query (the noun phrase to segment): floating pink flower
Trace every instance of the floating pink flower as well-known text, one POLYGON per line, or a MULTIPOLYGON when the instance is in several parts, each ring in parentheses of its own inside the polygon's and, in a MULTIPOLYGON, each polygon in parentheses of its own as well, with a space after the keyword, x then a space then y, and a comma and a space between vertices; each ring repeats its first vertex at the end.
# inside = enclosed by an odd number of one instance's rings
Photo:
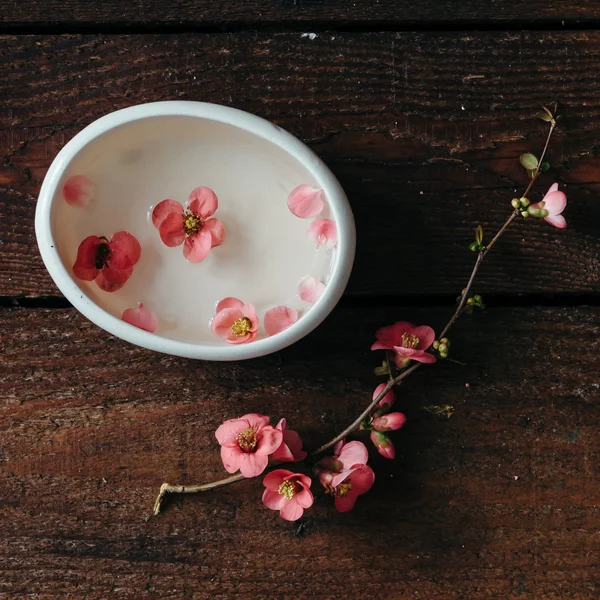
POLYGON ((556 227, 561 229, 566 228, 567 224, 566 219, 562 215, 567 203, 567 199, 565 194, 558 190, 558 183, 554 183, 540 202, 531 205, 528 209, 528 213, 535 217, 543 217, 547 222, 556 227))
POLYGON ((395 448, 393 443, 386 434, 377 431, 371 431, 370 438, 378 452, 384 457, 388 459, 395 459, 395 448))
POLYGON ((262 499, 265 506, 273 510, 279 510, 282 518, 289 521, 296 521, 301 517, 305 509, 309 508, 313 504, 314 500, 310 487, 312 482, 308 476, 282 469, 277 469, 266 475, 263 481, 265 488, 262 499))
POLYGON ((105 237, 89 236, 83 240, 78 249, 77 259, 73 266, 73 273, 77 278, 87 281, 94 280, 100 289, 109 292, 114 292, 120 289, 132 275, 135 264, 139 261, 141 254, 141 246, 135 237, 128 232, 122 231, 113 235, 110 241, 105 237))
POLYGON ((288 328, 298 321, 298 312, 291 308, 284 306, 279 306, 266 312, 264 318, 264 326, 266 331, 269 336, 272 336, 288 328))
POLYGON ((249 304, 244 304, 241 300, 232 297, 228 297, 219 302, 216 309, 216 315, 213 320, 211 326, 212 331, 217 335, 225 339, 228 343, 235 344, 247 343, 253 340, 256 336, 258 331, 259 323, 255 308, 249 304))
POLYGON ((307 457, 307 452, 302 449, 303 443, 298 433, 292 430, 286 429, 286 419, 282 418, 275 428, 283 432, 283 439, 281 445, 274 453, 272 457, 275 460, 283 462, 297 462, 302 460, 307 457))
POLYGON ((225 469, 230 473, 234 473, 239 469, 243 477, 253 477, 262 473, 267 466, 269 457, 280 447, 283 439, 283 432, 271 426, 269 417, 256 414, 247 414, 238 419, 232 419, 225 422, 217 429, 215 435, 221 447, 221 456, 225 469))
POLYGON ((298 292, 301 299, 306 302, 312 304, 316 303, 326 289, 326 286, 314 277, 307 276, 301 279, 298 286, 298 292))
POLYGON ((424 363, 432 363, 436 362, 436 358, 430 353, 426 352, 435 339, 435 334, 432 328, 425 326, 420 326, 416 327, 412 324, 408 322, 398 322, 393 325, 380 328, 376 333, 377 341, 372 345, 371 350, 377 350, 382 349, 395 351, 398 364, 401 365, 407 360, 415 360, 424 363))
POLYGON ((157 204, 152 213, 152 219, 154 226, 158 229, 162 242, 169 247, 175 247, 184 244, 183 252, 186 259, 195 263, 203 261, 208 255, 211 249, 222 244, 225 239, 225 230, 223 224, 217 218, 210 218, 218 208, 218 199, 215 193, 208 187, 202 186, 192 190, 185 209, 180 203, 170 199, 164 200, 157 204))
POLYGON ((318 248, 322 246, 327 249, 333 249, 337 244, 337 229, 333 220, 322 218, 311 223, 308 232, 309 239, 315 243, 318 248))
POLYGON ((301 218, 309 218, 314 217, 321 213, 324 207, 324 203, 322 197, 322 190, 311 186, 307 184, 303 184, 296 187, 289 195, 287 203, 289 208, 294 215, 301 218))
POLYGON ((143 303, 139 303, 138 307, 134 308, 129 308, 124 311, 122 315, 122 320, 132 325, 149 332, 154 333, 158 329, 159 321, 157 315, 144 307, 143 303))
POLYGON ((81 175, 76 175, 67 179, 63 186, 62 193, 65 200, 69 205, 77 207, 84 207, 93 199, 94 195, 95 187, 92 181, 81 175))

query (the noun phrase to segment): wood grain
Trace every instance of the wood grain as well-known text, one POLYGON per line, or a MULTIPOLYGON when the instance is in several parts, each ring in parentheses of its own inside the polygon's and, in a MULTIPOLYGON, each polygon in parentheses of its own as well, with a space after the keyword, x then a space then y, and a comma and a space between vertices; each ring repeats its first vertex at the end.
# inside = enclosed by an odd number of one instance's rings
POLYGON ((93 120, 113 110, 141 102, 174 99, 215 101, 254 112, 283 126, 312 146, 329 164, 347 191, 356 217, 359 240, 356 268, 348 290, 352 294, 440 294, 461 289, 470 269, 471 255, 466 250, 477 220, 491 233, 504 220, 511 196, 527 183, 517 158, 524 150, 541 150, 545 125, 530 118, 540 103, 560 98, 567 116, 549 156, 555 170, 544 179, 543 187, 555 179, 567 184, 569 229, 558 233, 542 223, 518 222, 482 271, 481 290, 497 293, 599 292, 598 238, 600 165, 596 150, 600 93, 595 74, 600 67, 600 33, 487 33, 323 34, 313 40, 295 34, 88 36, 0 36, 0 98, 0 152, 4 158, 0 167, 0 296, 57 294, 39 258, 32 229, 36 195, 50 162, 67 140, 93 120))
POLYGON ((453 356, 468 366, 446 363, 421 370, 400 389, 399 405, 410 421, 395 437, 399 455, 396 462, 373 458, 378 477, 373 492, 361 498, 354 512, 340 516, 322 499, 309 511, 300 531, 260 505, 260 482, 247 481, 217 493, 175 500, 160 518, 148 517, 156 490, 163 481, 193 483, 222 474, 213 431, 223 419, 254 411, 286 418, 312 448, 345 425, 369 398, 376 381, 370 372, 378 357, 368 351, 375 327, 402 317, 439 326, 449 313, 441 309, 338 309, 316 333, 279 355, 242 363, 212 364, 168 357, 138 349, 103 333, 72 310, 0 310, 0 467, 0 596, 8 598, 336 598, 586 599, 597 597, 599 589, 600 514, 598 404, 600 316, 597 308, 493 309, 459 322, 453 336, 453 356), (434 420, 418 408, 426 404, 454 404, 456 413, 449 421, 434 420))
POLYGON ((431 26, 435 24, 462 25, 489 23, 506 26, 556 23, 560 25, 596 23, 600 17, 600 3, 596 0, 580 0, 568 3, 561 3, 538 0, 490 2, 483 0, 468 0, 458 3, 447 0, 425 0, 421 2, 406 0, 364 0, 357 2, 350 0, 254 0, 250 3, 243 0, 166 0, 138 1, 124 3, 119 0, 104 0, 100 2, 85 0, 0 0, 0 23, 6 27, 26 25, 44 28, 88 26, 97 29, 118 25, 130 28, 135 25, 189 27, 208 26, 229 27, 233 25, 253 27, 271 25, 281 28, 308 24, 319 27, 335 27, 365 25, 376 27, 431 26))

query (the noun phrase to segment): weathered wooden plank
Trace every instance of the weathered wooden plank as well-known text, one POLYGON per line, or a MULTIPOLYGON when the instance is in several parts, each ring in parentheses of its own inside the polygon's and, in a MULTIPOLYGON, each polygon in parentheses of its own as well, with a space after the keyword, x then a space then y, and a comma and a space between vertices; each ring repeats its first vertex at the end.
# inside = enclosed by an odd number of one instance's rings
POLYGON ((600 336, 600 316, 597 308, 493 309, 459 323, 453 337, 453 356, 468 366, 447 363, 419 372, 401 388, 399 403, 410 421, 396 436, 398 460, 374 459, 378 482, 348 515, 339 515, 323 500, 307 513, 302 532, 260 506, 258 482, 249 481, 210 495, 175 501, 160 518, 148 518, 156 487, 164 480, 192 483, 222 473, 213 431, 222 420, 251 411, 286 417, 312 447, 347 423, 368 398, 376 382, 370 371, 377 359, 368 350, 375 327, 402 317, 439 326, 448 314, 443 309, 338 309, 318 331, 279 356, 235 364, 213 364, 168 357, 135 348, 102 332, 71 310, 1 310, 0 426, 0 594, 101 598, 290 598, 388 597, 399 598, 589 598, 597 596, 600 513, 597 423, 599 419, 597 341, 600 336), (434 420, 419 410, 420 405, 452 403, 457 411, 449 421, 434 420))
POLYGON ((360 2, 345 0, 253 0, 250 6, 242 0, 175 0, 171 2, 158 0, 123 3, 118 0, 105 0, 101 3, 84 0, 67 0, 63 2, 56 0, 1 0, 0 5, 0 23, 5 26, 34 25, 46 28, 59 25, 74 27, 84 25, 100 27, 108 25, 132 26, 137 25, 155 26, 162 24, 182 27, 214 25, 275 25, 279 27, 305 23, 320 26, 369 25, 386 27, 443 24, 475 24, 488 23, 513 25, 517 24, 526 25, 551 22, 559 24, 594 23, 600 18, 600 3, 596 0, 580 0, 565 5, 555 2, 507 0, 499 3, 482 0, 467 0, 458 4, 447 0, 427 0, 417 3, 406 0, 364 0, 360 2))
POLYGON ((36 194, 51 160, 68 139, 88 123, 109 111, 141 102, 172 99, 201 100, 224 103, 259 114, 290 130, 314 148, 338 175, 348 193, 357 219, 359 240, 357 262, 349 294, 402 294, 447 293, 461 288, 470 268, 467 247, 478 219, 491 230, 503 221, 511 196, 527 182, 517 160, 520 153, 543 146, 544 124, 529 119, 543 101, 561 99, 567 116, 549 155, 555 170, 545 178, 544 187, 555 178, 569 185, 568 229, 559 233, 540 223, 518 223, 483 270, 481 289, 491 292, 597 292, 600 288, 597 223, 600 219, 600 206, 596 199, 600 177, 596 147, 600 90, 595 74, 600 66, 600 33, 427 33, 321 34, 313 40, 296 34, 89 36, 1 36, 0 95, 4 100, 0 110, 0 239, 2 243, 0 296, 56 294, 38 255, 32 227, 36 194))

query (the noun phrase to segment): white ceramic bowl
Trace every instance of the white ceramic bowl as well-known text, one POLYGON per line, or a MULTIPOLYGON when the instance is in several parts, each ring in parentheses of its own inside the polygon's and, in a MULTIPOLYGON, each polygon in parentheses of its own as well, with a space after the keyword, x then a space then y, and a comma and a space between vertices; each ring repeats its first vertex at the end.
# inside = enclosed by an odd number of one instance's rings
POLYGON ((104 116, 81 131, 64 147, 53 162, 42 185, 36 211, 35 228, 40 251, 48 271, 63 294, 84 315, 106 331, 139 346, 174 355, 198 359, 227 361, 253 358, 281 350, 308 334, 327 317, 339 300, 347 284, 355 254, 355 227, 348 201, 338 181, 320 159, 299 140, 272 123, 242 111, 218 105, 192 102, 161 102, 130 107, 104 116), (271 337, 264 336, 246 344, 228 344, 220 338, 195 340, 192 327, 188 339, 162 331, 151 333, 125 323, 120 317, 123 308, 148 299, 143 296, 154 264, 160 266, 166 282, 147 293, 164 306, 174 299, 188 309, 197 301, 199 307, 210 292, 214 296, 226 288, 227 272, 237 286, 246 272, 255 274, 256 284, 246 280, 244 289, 260 294, 265 282, 276 284, 273 278, 286 279, 300 261, 286 259, 289 269, 274 261, 297 244, 294 231, 280 236, 282 248, 253 255, 253 231, 268 231, 270 215, 264 202, 273 202, 294 184, 307 183, 322 189, 328 216, 336 223, 339 241, 328 262, 325 291, 314 305, 306 307, 300 319, 287 329, 271 337), (183 203, 185 190, 190 189, 192 178, 203 186, 215 180, 238 204, 230 215, 219 190, 219 211, 223 210, 229 238, 247 246, 235 256, 219 247, 221 255, 202 271, 179 256, 181 248, 159 248, 159 235, 148 226, 147 214, 140 216, 139 194, 147 195, 145 214, 159 198, 172 197, 183 203), (145 266, 136 267, 129 292, 106 293, 73 276, 72 267, 78 243, 89 235, 109 235, 124 229, 146 239, 149 253, 145 266), (119 189, 107 184, 92 212, 86 213, 65 204, 61 190, 67 178, 86 169, 95 170, 101 186, 114 172, 123 173, 119 189), (239 204, 245 197, 260 199, 253 224, 254 205, 239 204), (211 273, 211 289, 202 288, 202 273, 211 273), (266 280, 261 271, 263 259, 270 273, 266 280), (243 260, 255 261, 244 271, 243 260), (170 265, 172 260, 180 260, 174 270, 170 265), (233 261, 236 270, 228 269, 233 261))

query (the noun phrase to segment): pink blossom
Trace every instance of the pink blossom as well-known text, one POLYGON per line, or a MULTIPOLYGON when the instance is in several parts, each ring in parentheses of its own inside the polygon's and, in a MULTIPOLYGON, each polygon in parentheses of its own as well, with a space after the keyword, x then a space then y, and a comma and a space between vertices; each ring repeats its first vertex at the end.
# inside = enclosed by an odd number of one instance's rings
POLYGON ((378 431, 371 431, 370 438, 378 452, 384 457, 390 459, 395 459, 395 448, 393 443, 387 435, 378 431))
POLYGON ((76 260, 73 266, 73 273, 77 278, 87 281, 95 281, 99 288, 108 292, 114 292, 120 289, 132 275, 135 264, 139 261, 141 254, 141 246, 135 237, 128 232, 122 231, 113 235, 110 241, 105 237, 91 236, 84 239, 79 246, 76 260))
POLYGON ((315 243, 318 248, 322 246, 327 249, 333 249, 337 244, 337 229, 333 220, 321 218, 311 223, 308 232, 309 239, 315 243))
POLYGON ((81 175, 74 175, 66 180, 62 188, 63 197, 69 205, 77 207, 84 207, 94 198, 95 187, 92 181, 81 175))
POLYGON ((225 468, 230 474, 239 470, 244 477, 253 477, 262 473, 267 466, 269 457, 280 447, 283 439, 283 432, 271 426, 269 417, 256 414, 247 414, 240 418, 226 421, 216 430, 215 435, 221 447, 221 457, 225 468))
POLYGON ((264 318, 264 326, 266 331, 269 336, 272 336, 288 328, 298 321, 298 312, 291 308, 284 306, 278 306, 266 312, 264 318))
POLYGON ((283 469, 277 469, 266 475, 263 481, 265 488, 262 499, 265 506, 270 509, 279 511, 282 518, 289 521, 297 521, 302 515, 304 510, 312 506, 314 499, 310 489, 312 482, 308 476, 283 469))
POLYGON ((312 304, 316 303, 326 289, 326 286, 314 277, 307 276, 301 279, 298 286, 298 292, 301 299, 306 302, 312 304))
POLYGON ((286 419, 282 418, 275 428, 283 432, 283 439, 279 448, 274 452, 273 457, 274 460, 284 462, 297 462, 302 460, 307 457, 307 452, 302 449, 302 441, 298 433, 292 430, 286 429, 286 419))
POLYGON ((407 360, 415 360, 424 363, 432 363, 436 362, 436 358, 430 353, 426 352, 435 339, 435 334, 432 328, 428 326, 421 326, 415 327, 412 323, 400 321, 390 326, 383 327, 376 331, 376 335, 377 341, 372 345, 371 350, 392 350, 396 352, 397 361, 400 367, 407 360))
POLYGON ((229 343, 234 344, 238 344, 250 342, 256 337, 258 331, 259 323, 255 308, 249 304, 244 304, 241 300, 232 297, 228 297, 219 302, 216 309, 216 314, 211 324, 212 331, 217 335, 225 339, 229 343))
POLYGON ((210 218, 218 208, 218 199, 215 193, 209 188, 205 186, 194 188, 189 196, 187 208, 183 207, 179 202, 170 199, 164 200, 155 206, 152 215, 153 224, 158 229, 162 242, 169 247, 175 247, 184 244, 183 252, 186 259, 195 263, 203 261, 208 255, 211 249, 222 244, 225 239, 225 229, 221 221, 215 218, 210 218))
POLYGON ((368 452, 366 447, 361 441, 352 441, 346 444, 345 440, 342 440, 335 445, 333 450, 334 456, 326 456, 317 463, 314 468, 315 475, 317 475, 321 484, 325 487, 330 485, 335 475, 352 468, 356 466, 366 465, 368 460, 368 452))
POLYGON ((303 184, 296 187, 289 195, 287 203, 289 208, 294 215, 301 218, 309 218, 314 217, 321 213, 324 207, 324 203, 322 197, 322 190, 311 186, 307 184, 303 184))
POLYGON ((325 487, 326 492, 334 497, 335 507, 340 512, 346 512, 352 510, 357 500, 358 496, 364 494, 372 487, 375 477, 373 470, 368 465, 356 465, 355 467, 344 470, 333 477, 330 484, 325 487))
POLYGON ((124 311, 122 315, 122 320, 141 329, 154 333, 158 329, 159 321, 156 314, 144 307, 143 303, 139 303, 138 307, 134 308, 129 308, 124 311))
POLYGON ((378 431, 390 431, 400 429, 406 422, 406 416, 400 412, 395 412, 382 415, 377 417, 372 421, 371 426, 378 431))
POLYGON ((567 203, 567 199, 565 194, 558 190, 558 183, 554 183, 540 202, 531 205, 528 209, 529 214, 536 217, 543 217, 547 222, 556 227, 562 229, 566 228, 567 224, 566 219, 562 215, 567 203))
MULTIPOLYGON (((395 402, 395 395, 393 389, 390 389, 385 395, 378 403, 378 407, 383 408, 390 408, 395 402)), ((386 384, 382 383, 375 388, 373 395, 373 400, 378 397, 385 388, 386 384)))

